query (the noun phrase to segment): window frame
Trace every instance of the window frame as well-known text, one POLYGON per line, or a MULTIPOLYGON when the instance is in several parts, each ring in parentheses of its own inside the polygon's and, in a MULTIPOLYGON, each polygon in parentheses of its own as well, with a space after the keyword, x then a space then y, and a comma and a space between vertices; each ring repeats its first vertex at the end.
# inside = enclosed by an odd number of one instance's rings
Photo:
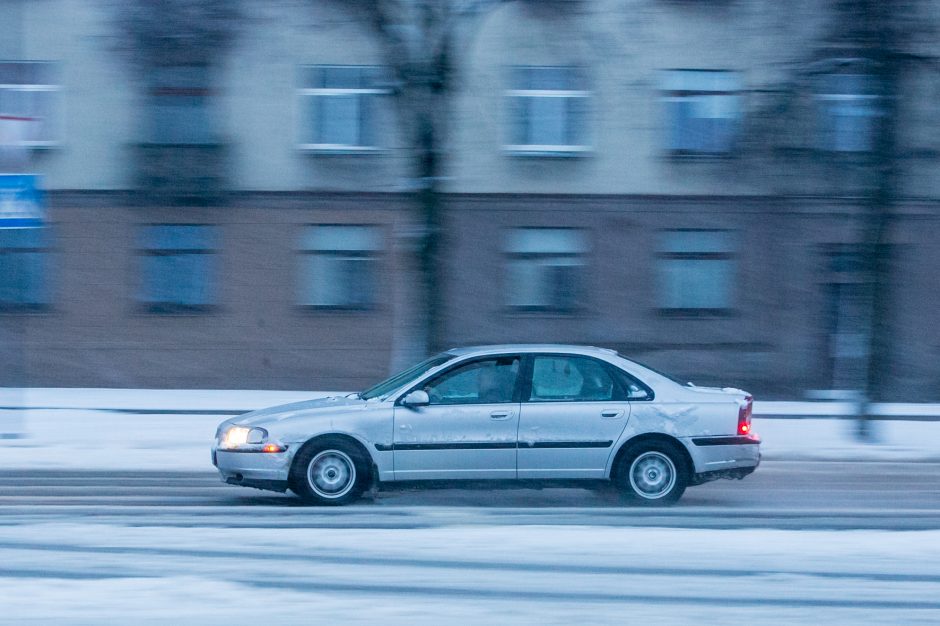
MULTIPOLYGON (((50 139, 25 140, 17 142, 18 146, 30 149, 43 149, 56 148, 62 145, 63 122, 64 116, 62 97, 56 97, 51 105, 51 117, 48 121, 53 131, 49 133, 50 139)), ((60 93, 64 90, 61 83, 41 82, 0 83, 0 91, 60 93)), ((54 61, 24 60, 15 60, 5 59, 0 61, 0 65, 14 65, 45 66, 52 72, 58 72, 58 63, 54 61)), ((36 116, 32 110, 29 115, 23 116, 14 112, 8 112, 0 109, 0 115, 8 115, 14 117, 23 117, 35 119, 45 119, 36 116)))
MULTIPOLYGON (((338 144, 319 141, 318 133, 322 118, 321 99, 336 96, 346 96, 373 97, 376 103, 382 102, 382 96, 390 96, 393 92, 391 88, 377 85, 354 87, 334 87, 310 86, 302 77, 301 84, 296 90, 299 103, 299 118, 297 149, 308 153, 331 154, 361 154, 380 153, 385 151, 378 140, 378 124, 373 120, 364 121, 361 114, 358 121, 357 134, 359 138, 359 144, 338 144), (372 124, 376 139, 375 145, 362 144, 363 124, 372 124), (311 142, 302 140, 312 123, 315 127, 309 135, 316 140, 311 142), (312 119, 306 114, 309 101, 316 111, 312 119)), ((344 64, 305 64, 300 67, 302 76, 309 70, 323 71, 328 68, 367 68, 375 70, 379 76, 387 72, 386 66, 365 64, 360 65, 344 64)))
POLYGON ((40 301, 34 302, 6 301, 0 299, 0 314, 23 314, 48 312, 52 307, 52 291, 49 276, 49 260, 55 252, 54 246, 51 245, 47 233, 48 226, 41 226, 43 244, 17 247, 10 247, 0 244, 0 255, 35 254, 40 255, 43 263, 41 282, 38 289, 41 293, 40 301))
MULTIPOLYGON (((738 271, 738 253, 735 246, 731 246, 732 250, 712 252, 703 251, 693 252, 683 252, 667 251, 657 247, 655 257, 658 262, 666 261, 730 261, 732 265, 732 278, 729 287, 729 306, 723 307, 672 307, 662 306, 662 299, 657 304, 656 310, 660 316, 668 318, 717 318, 732 317, 737 314, 737 309, 733 306, 735 281, 734 276, 738 271)), ((674 232, 713 232, 728 233, 733 237, 737 230, 725 228, 667 228, 658 230, 658 234, 674 232)), ((665 286, 662 266, 657 262, 656 272, 660 281, 658 297, 663 297, 665 286)))
MULTIPOLYGON (((366 224, 356 223, 319 223, 304 225, 304 235, 308 230, 324 227, 362 228, 373 229, 379 234, 380 242, 379 250, 348 250, 303 248, 303 236, 300 248, 296 252, 299 259, 297 270, 297 279, 298 293, 305 287, 301 281, 304 272, 303 265, 305 257, 332 256, 349 256, 368 260, 372 264, 373 282, 373 292, 368 303, 359 305, 355 304, 314 304, 299 302, 295 305, 302 310, 314 312, 358 312, 367 313, 374 312, 380 309, 379 286, 379 267, 385 255, 385 239, 382 225, 373 223, 366 224)), ((300 300, 300 292, 296 295, 300 300)))
MULTIPOLYGON (((213 312, 219 310, 219 304, 210 297, 207 303, 190 304, 177 302, 149 301, 144 298, 146 287, 145 264, 147 258, 171 256, 208 256, 212 257, 220 252, 218 247, 196 248, 146 248, 139 245, 137 255, 141 259, 140 266, 140 290, 137 297, 137 303, 142 311, 149 314, 172 316, 199 315, 213 312)), ((147 223, 140 226, 145 229, 153 227, 192 227, 196 226, 208 228, 210 233, 216 233, 220 230, 218 224, 194 223, 147 223)), ((210 288, 217 278, 218 268, 214 267, 210 259, 206 266, 210 288)))
POLYGON ((593 356, 558 352, 538 352, 525 354, 526 360, 521 371, 524 383, 521 390, 520 402, 538 405, 553 403, 573 404, 578 403, 649 402, 655 400, 655 393, 651 387, 633 375, 619 368, 613 364, 593 356), (609 400, 581 400, 577 399, 563 400, 541 400, 533 401, 531 398, 534 380, 534 368, 535 360, 540 357, 559 358, 585 359, 595 362, 606 370, 620 395, 609 400), (647 396, 643 398, 630 398, 628 389, 625 385, 625 380, 631 380, 646 392, 647 396))
POLYGON ((589 291, 586 287, 590 250, 590 229, 581 227, 561 227, 519 226, 504 229, 504 239, 508 239, 513 232, 526 230, 533 231, 569 231, 583 235, 584 250, 569 252, 519 252, 510 250, 507 240, 503 252, 503 256, 506 269, 505 275, 506 287, 504 292, 505 302, 504 307, 510 313, 532 314, 542 313, 574 316, 587 310, 586 302, 589 291), (554 258, 581 260, 581 264, 571 265, 579 268, 577 303, 570 307, 558 306, 554 304, 510 304, 510 292, 514 286, 510 284, 511 274, 510 265, 514 262, 530 260, 544 260, 554 258))
MULTIPOLYGON (((522 70, 566 70, 571 72, 572 81, 576 85, 566 89, 542 89, 525 87, 520 88, 512 84, 516 77, 510 76, 510 87, 504 90, 503 97, 509 119, 507 140, 502 145, 503 152, 511 156, 524 157, 574 157, 583 156, 593 152, 593 147, 588 139, 590 134, 586 128, 591 115, 584 115, 580 137, 574 138, 579 143, 552 144, 514 143, 515 128, 519 121, 519 108, 521 99, 550 98, 582 99, 589 104, 594 92, 587 88, 583 68, 572 65, 517 65, 510 68, 510 73, 522 70)), ((566 111, 564 119, 566 134, 570 134, 573 124, 570 111, 566 111)), ((526 115, 524 121, 528 135, 530 128, 530 116, 526 115)))
POLYGON ((145 143, 149 145, 168 146, 201 146, 214 145, 219 142, 217 125, 214 123, 217 91, 213 86, 213 69, 211 65, 203 63, 182 63, 163 65, 153 68, 148 77, 147 100, 149 117, 145 143), (198 98, 200 103, 199 107, 185 107, 194 110, 200 110, 204 113, 206 128, 202 129, 203 135, 186 138, 181 131, 183 126, 175 125, 164 127, 163 122, 166 118, 166 109, 181 102, 174 98, 198 98), (188 68, 196 68, 204 73, 202 84, 194 86, 170 84, 174 82, 185 83, 185 80, 165 80, 163 73, 188 68))
POLYGON ((875 152, 879 120, 882 115, 878 105, 884 96, 876 92, 876 76, 866 71, 836 71, 820 74, 820 82, 840 76, 853 76, 862 79, 872 86, 871 93, 861 93, 865 89, 858 89, 859 93, 845 93, 846 90, 831 89, 826 85, 820 85, 813 91, 813 99, 815 103, 815 144, 818 151, 834 155, 869 155, 875 152), (838 138, 833 130, 835 117, 833 110, 837 104, 846 102, 853 103, 865 103, 871 113, 854 117, 864 118, 869 126, 865 149, 838 148, 838 138))
MULTIPOLYGON (((660 91, 660 101, 667 104, 665 114, 668 133, 672 132, 678 122, 669 104, 683 102, 691 98, 700 97, 727 97, 736 99, 738 106, 734 119, 734 128, 731 133, 727 150, 714 151, 706 150, 698 150, 684 147, 676 148, 671 145, 671 141, 666 142, 666 151, 669 156, 677 160, 692 159, 718 159, 731 157, 735 154, 743 120, 743 111, 742 102, 745 91, 740 83, 741 72, 737 70, 726 70, 679 68, 662 70, 664 83, 669 76, 674 76, 684 73, 699 73, 724 74, 737 81, 738 88, 722 90, 716 89, 671 88, 664 84, 660 91)), ((703 119, 718 119, 716 118, 699 118, 703 119)))

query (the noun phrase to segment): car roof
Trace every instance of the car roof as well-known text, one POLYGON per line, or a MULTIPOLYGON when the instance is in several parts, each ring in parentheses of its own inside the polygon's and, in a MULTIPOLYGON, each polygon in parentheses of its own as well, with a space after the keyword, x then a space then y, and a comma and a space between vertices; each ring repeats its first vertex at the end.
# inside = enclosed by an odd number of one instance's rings
POLYGON ((456 356, 496 354, 509 353, 564 353, 594 355, 616 355, 615 350, 593 346, 562 344, 494 344, 453 348, 445 352, 456 356))

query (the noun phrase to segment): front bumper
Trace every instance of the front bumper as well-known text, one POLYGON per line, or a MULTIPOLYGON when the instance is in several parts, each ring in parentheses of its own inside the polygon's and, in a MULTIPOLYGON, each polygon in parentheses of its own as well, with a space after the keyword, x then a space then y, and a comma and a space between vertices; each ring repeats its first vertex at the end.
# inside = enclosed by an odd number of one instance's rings
POLYGON ((287 488, 291 457, 290 449, 279 453, 270 453, 250 451, 236 451, 213 448, 212 453, 213 464, 218 468, 222 481, 227 483, 283 492, 287 488))

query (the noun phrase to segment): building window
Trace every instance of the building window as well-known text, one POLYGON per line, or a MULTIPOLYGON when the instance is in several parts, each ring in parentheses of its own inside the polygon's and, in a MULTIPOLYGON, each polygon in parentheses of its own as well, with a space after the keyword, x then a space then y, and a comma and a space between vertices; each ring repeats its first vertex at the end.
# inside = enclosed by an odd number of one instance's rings
POLYGON ((204 65, 192 65, 190 66, 166 66, 154 68, 150 76, 151 115, 150 142, 160 144, 210 144, 217 140, 214 124, 215 117, 211 109, 212 99, 210 68, 204 65))
MULTIPOLYGON (((18 120, 25 122, 8 128, 16 135, 12 138, 19 146, 38 147, 55 145, 60 140, 59 119, 59 98, 60 88, 54 77, 56 66, 49 62, 23 61, 0 61, 0 118, 18 120)), ((10 138, 4 137, 4 141, 10 141, 10 138)))
POLYGON ((144 227, 141 235, 142 263, 142 283, 139 298, 148 311, 158 313, 182 313, 208 310, 214 303, 214 285, 216 274, 214 256, 218 247, 216 227, 204 225, 152 225, 144 227))
POLYGON ((308 307, 359 310, 373 309, 377 301, 377 276, 378 256, 382 249, 381 229, 376 226, 348 225, 318 225, 308 227, 303 235, 300 264, 300 305, 308 307))
POLYGON ((732 149, 739 132, 741 101, 738 73, 726 71, 673 70, 664 72, 663 101, 665 106, 668 129, 668 150, 675 156, 717 155, 728 154, 732 149))
POLYGON ((658 266, 660 282, 659 307, 664 314, 689 315, 716 315, 729 314, 732 309, 735 262, 733 232, 724 230, 689 230, 663 230, 659 236, 658 266))
POLYGON ((371 66, 309 66, 302 68, 302 83, 300 93, 303 112, 300 147, 309 150, 328 152, 370 151, 378 149, 377 128, 377 111, 382 97, 390 93, 382 68, 371 66))
POLYGON ((46 277, 49 252, 46 239, 46 228, 19 228, 15 229, 0 229, 0 310, 39 310, 48 306, 50 302, 46 277))
POLYGON ((582 230, 563 228, 520 228, 509 231, 506 248, 508 265, 507 305, 515 310, 573 312, 582 307, 584 269, 586 256, 589 250, 586 233, 582 230))
POLYGON ((872 76, 857 74, 828 74, 820 77, 817 83, 818 145, 821 150, 833 152, 870 152, 874 146, 876 122, 880 113, 878 105, 877 84, 872 76))
POLYGON ((590 96, 583 72, 577 67, 514 67, 511 71, 511 87, 506 93, 510 121, 509 140, 504 149, 513 154, 533 156, 566 156, 575 155, 589 151, 587 136, 588 105, 590 96))

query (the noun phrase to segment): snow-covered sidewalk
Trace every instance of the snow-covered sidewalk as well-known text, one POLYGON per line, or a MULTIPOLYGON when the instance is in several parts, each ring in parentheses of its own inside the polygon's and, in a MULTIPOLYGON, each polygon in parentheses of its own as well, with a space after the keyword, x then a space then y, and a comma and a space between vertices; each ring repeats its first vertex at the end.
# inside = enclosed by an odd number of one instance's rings
MULTIPOLYGON (((266 391, 56 389, 0 390, 0 433, 20 432, 21 438, 0 440, 0 468, 117 469, 211 471, 209 447, 218 422, 240 412, 325 395, 327 392, 266 391)), ((848 403, 794 402, 756 402, 754 431, 762 436, 764 459, 940 461, 940 421, 922 421, 940 413, 940 405, 882 404, 879 411, 893 418, 872 423, 877 443, 860 443, 854 435, 855 422, 843 418, 852 411, 848 403)))

